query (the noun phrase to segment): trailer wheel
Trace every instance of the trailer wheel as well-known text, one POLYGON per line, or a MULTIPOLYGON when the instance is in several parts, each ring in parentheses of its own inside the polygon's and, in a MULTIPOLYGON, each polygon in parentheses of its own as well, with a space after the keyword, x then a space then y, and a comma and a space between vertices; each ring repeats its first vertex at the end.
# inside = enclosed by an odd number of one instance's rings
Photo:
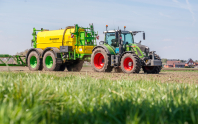
POLYGON ((99 72, 111 72, 113 68, 112 66, 111 68, 111 62, 109 54, 108 56, 105 50, 101 48, 98 48, 94 50, 91 56, 91 65, 94 71, 99 72))
POLYGON ((60 64, 57 64, 57 61, 55 56, 53 52, 51 51, 47 51, 44 55, 43 60, 43 64, 45 72, 46 71, 58 71, 60 67, 60 64))
POLYGON ((71 64, 69 64, 66 66, 68 71, 72 71, 77 72, 81 71, 81 70, 83 66, 84 61, 82 60, 77 60, 75 61, 71 64))
POLYGON ((42 63, 38 54, 36 54, 38 53, 34 51, 30 53, 28 57, 28 67, 30 71, 35 71, 42 70, 42 63))
POLYGON ((121 60, 121 68, 124 73, 139 73, 139 72, 141 68, 141 64, 139 58, 136 54, 131 53, 128 53, 124 54, 121 60))

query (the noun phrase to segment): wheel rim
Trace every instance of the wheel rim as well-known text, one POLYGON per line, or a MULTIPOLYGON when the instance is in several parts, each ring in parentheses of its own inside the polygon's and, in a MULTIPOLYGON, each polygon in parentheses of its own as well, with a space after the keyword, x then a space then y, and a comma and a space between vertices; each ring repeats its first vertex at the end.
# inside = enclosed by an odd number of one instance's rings
POLYGON ((30 65, 33 69, 34 68, 37 66, 37 58, 34 56, 33 55, 30 59, 30 65))
POLYGON ((131 71, 133 68, 133 61, 130 57, 126 57, 128 58, 125 58, 123 65, 124 63, 124 69, 128 71, 131 71))
POLYGON ((97 53, 94 58, 94 64, 97 69, 99 69, 103 68, 104 64, 104 57, 101 53, 97 53))
POLYGON ((51 68, 53 65, 53 60, 51 56, 47 56, 45 60, 45 64, 47 68, 51 68))

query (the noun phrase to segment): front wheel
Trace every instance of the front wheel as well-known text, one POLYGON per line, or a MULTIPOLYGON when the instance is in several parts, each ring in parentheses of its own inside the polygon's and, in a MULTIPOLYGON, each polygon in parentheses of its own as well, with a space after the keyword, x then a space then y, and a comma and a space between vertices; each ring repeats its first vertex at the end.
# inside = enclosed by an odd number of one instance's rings
POLYGON ((141 66, 141 64, 139 58, 136 54, 131 53, 127 53, 125 54, 124 54, 121 60, 121 68, 124 73, 139 73, 141 66))

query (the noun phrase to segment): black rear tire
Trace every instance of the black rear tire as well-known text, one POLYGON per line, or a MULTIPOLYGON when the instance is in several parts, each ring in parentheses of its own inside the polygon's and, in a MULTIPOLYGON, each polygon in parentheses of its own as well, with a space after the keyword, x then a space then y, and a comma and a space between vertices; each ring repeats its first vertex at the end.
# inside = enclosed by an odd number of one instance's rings
POLYGON ((144 72, 144 73, 153 74, 158 74, 159 73, 161 69, 160 68, 162 67, 158 66, 144 66, 142 67, 144 72))
POLYGON ((96 48, 93 52, 91 56, 91 65, 94 71, 99 72, 111 72, 113 68, 112 66, 111 68, 111 62, 109 54, 108 56, 106 52, 103 48, 96 48))
POLYGON ((28 67, 30 71, 35 71, 42 70, 43 67, 42 64, 41 60, 38 54, 36 54, 38 53, 34 51, 30 53, 28 57, 28 67), (35 66, 33 66, 30 62, 31 59, 35 59, 36 61, 35 66))
POLYGON ((139 73, 140 69, 141 69, 141 65, 139 57, 135 54, 133 53, 127 53, 123 55, 121 61, 121 68, 124 73, 139 73))
POLYGON ((66 64, 68 65, 66 66, 68 71, 72 71, 77 72, 81 71, 81 70, 83 66, 84 60, 78 60, 74 61, 74 62, 70 64, 66 64))

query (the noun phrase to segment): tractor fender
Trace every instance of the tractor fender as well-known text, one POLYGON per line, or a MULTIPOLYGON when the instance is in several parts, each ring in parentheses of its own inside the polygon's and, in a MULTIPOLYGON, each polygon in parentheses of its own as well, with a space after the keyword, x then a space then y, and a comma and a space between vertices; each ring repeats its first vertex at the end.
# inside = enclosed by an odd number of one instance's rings
POLYGON ((42 57, 43 50, 39 48, 33 48, 29 49, 29 50, 26 55, 26 64, 28 59, 29 54, 33 51, 37 52, 37 53, 41 59, 42 57))
POLYGON ((49 51, 53 51, 54 54, 56 58, 61 58, 60 51, 58 48, 54 47, 48 47, 45 49, 44 50, 42 54, 42 58, 46 52, 49 51))
POLYGON ((92 53, 95 49, 99 48, 103 48, 107 53, 107 54, 111 54, 107 47, 103 45, 99 45, 95 47, 94 47, 92 51, 92 53))

